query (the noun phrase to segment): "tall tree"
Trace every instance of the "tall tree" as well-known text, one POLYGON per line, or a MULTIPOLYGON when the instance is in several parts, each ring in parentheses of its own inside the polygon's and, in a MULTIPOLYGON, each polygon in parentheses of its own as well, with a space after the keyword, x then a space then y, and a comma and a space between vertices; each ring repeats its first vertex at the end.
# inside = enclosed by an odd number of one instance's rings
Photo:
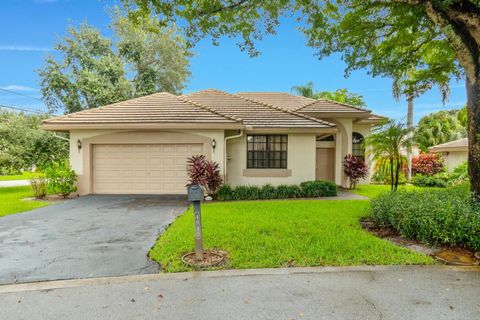
POLYGON ((184 30, 191 44, 208 35, 216 41, 223 36, 238 36, 242 39, 239 44, 242 49, 248 50, 251 55, 259 54, 254 45, 265 34, 274 34, 282 16, 295 16, 302 22, 302 30, 307 36, 309 45, 318 49, 320 57, 336 52, 342 52, 347 65, 346 74, 357 68, 369 68, 372 75, 384 75, 396 78, 412 69, 423 70, 426 77, 435 74, 435 69, 450 70, 455 74, 457 62, 461 65, 465 74, 468 100, 469 156, 469 172, 472 192, 480 195, 480 2, 476 0, 332 0, 287 0, 275 1, 229 0, 202 1, 194 0, 122 0, 128 4, 135 3, 138 10, 129 13, 132 18, 144 12, 154 11, 161 14, 160 22, 164 25, 177 20, 184 22, 184 30))
POLYGON ((362 95, 357 94, 349 92, 347 89, 338 89, 335 91, 320 91, 318 92, 314 91, 314 86, 313 82, 309 82, 305 85, 295 86, 292 87, 292 91, 302 96, 303 96, 315 99, 326 99, 348 104, 361 107, 366 107, 366 104, 362 95))
POLYGON ((465 137, 467 133, 466 127, 459 119, 460 110, 443 110, 438 112, 432 113, 421 118, 415 131, 414 139, 422 151, 427 152, 429 147, 465 137))
POLYGON ((41 121, 47 117, 46 115, 32 115, 21 113, 5 111, 0 110, 0 174, 8 174, 17 173, 23 170, 29 170, 33 167, 42 168, 48 165, 53 161, 62 160, 68 158, 68 142, 63 139, 59 138, 60 134, 57 134, 40 129, 41 121))
POLYGON ((409 142, 407 149, 407 181, 410 181, 412 176, 412 149, 414 130, 413 120, 414 112, 414 99, 420 96, 435 85, 438 87, 442 96, 442 101, 444 104, 450 92, 449 83, 451 70, 436 70, 435 73, 426 77, 422 74, 423 70, 420 71, 413 69, 400 77, 395 78, 393 82, 393 95, 398 102, 402 96, 405 96, 407 101, 407 126, 408 132, 407 137, 409 142))
POLYGON ((43 68, 38 71, 41 81, 41 90, 46 104, 51 112, 62 110, 66 113, 75 112, 161 91, 176 93, 180 92, 190 74, 188 59, 190 54, 174 28, 159 28, 151 16, 140 16, 134 24, 117 10, 113 14, 112 26, 118 40, 114 41, 101 35, 100 31, 84 22, 77 28, 69 26, 65 37, 59 40, 55 47, 62 58, 58 60, 52 56, 47 57, 43 68))

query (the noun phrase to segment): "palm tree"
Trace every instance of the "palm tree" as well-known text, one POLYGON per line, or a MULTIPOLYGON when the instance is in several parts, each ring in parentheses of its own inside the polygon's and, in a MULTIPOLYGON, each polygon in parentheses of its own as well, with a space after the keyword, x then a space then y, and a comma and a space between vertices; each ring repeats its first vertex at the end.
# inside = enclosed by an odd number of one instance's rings
POLYGON ((390 120, 381 126, 375 127, 370 135, 365 138, 364 143, 365 145, 370 147, 371 151, 370 152, 375 160, 380 161, 384 159, 388 160, 390 174, 391 188, 392 191, 396 191, 398 187, 398 183, 403 162, 403 157, 401 152, 404 147, 408 147, 409 141, 408 143, 407 135, 409 131, 403 123, 390 120))
POLYGON ((293 86, 291 90, 297 94, 308 98, 318 99, 317 95, 318 94, 314 93, 314 85, 312 81, 310 81, 305 85, 293 86))
POLYGON ((310 98, 315 99, 326 99, 339 102, 361 107, 366 107, 366 104, 362 95, 357 94, 349 92, 347 89, 338 89, 334 91, 314 91, 314 84, 310 80, 306 85, 294 86, 292 87, 292 91, 299 95, 310 98))
POLYGON ((405 94, 407 101, 407 127, 408 131, 407 138, 409 142, 407 149, 407 161, 408 165, 407 176, 407 181, 411 180, 412 169, 411 165, 412 155, 413 135, 414 129, 413 121, 414 107, 414 99, 418 97, 430 89, 435 85, 438 87, 442 96, 442 103, 445 103, 448 97, 450 89, 449 84, 450 77, 446 74, 440 73, 432 77, 425 78, 425 73, 421 70, 413 69, 399 77, 395 78, 393 82, 392 89, 394 98, 399 101, 401 96, 405 94))

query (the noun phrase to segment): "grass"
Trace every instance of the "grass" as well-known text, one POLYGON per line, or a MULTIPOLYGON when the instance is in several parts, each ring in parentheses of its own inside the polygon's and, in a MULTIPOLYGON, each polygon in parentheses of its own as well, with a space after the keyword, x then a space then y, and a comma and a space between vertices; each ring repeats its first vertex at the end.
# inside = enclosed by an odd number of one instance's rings
MULTIPOLYGON (((319 266, 427 264, 435 263, 430 257, 409 250, 380 239, 364 231, 359 224, 359 219, 367 214, 368 201, 356 200, 345 201, 290 200, 284 201, 241 202, 215 203, 205 204, 202 209, 204 244, 205 248, 226 249, 229 253, 229 261, 225 268, 265 268, 293 266, 319 266)), ((194 249, 194 234, 193 213, 190 208, 187 213, 177 219, 158 240, 150 253, 150 257, 160 263, 164 272, 177 272, 191 270, 180 261, 181 255, 194 249)))
MULTIPOLYGON (((390 185, 383 185, 370 184, 366 185, 357 185, 355 189, 351 191, 354 193, 372 198, 376 197, 381 194, 387 192, 389 192, 391 189, 390 185)), ((432 189, 433 188, 423 187, 419 187, 411 185, 399 185, 397 190, 413 190, 417 189, 424 190, 432 189)))
POLYGON ((0 217, 16 213, 22 212, 49 205, 49 202, 41 201, 25 201, 21 199, 33 196, 30 186, 20 186, 18 187, 10 187, 0 188, 0 217))
POLYGON ((22 174, 14 175, 0 175, 0 181, 21 180, 27 180, 31 178, 32 173, 28 172, 23 172, 22 174))

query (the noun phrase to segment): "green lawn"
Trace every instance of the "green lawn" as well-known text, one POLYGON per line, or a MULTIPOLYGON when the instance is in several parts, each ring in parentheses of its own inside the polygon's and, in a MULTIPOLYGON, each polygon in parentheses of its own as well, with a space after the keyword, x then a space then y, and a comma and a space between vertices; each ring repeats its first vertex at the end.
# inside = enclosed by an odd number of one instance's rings
MULTIPOLYGON (((227 268, 260 268, 294 266, 320 266, 417 264, 430 264, 434 263, 430 257, 416 253, 378 238, 362 230, 358 220, 367 214, 368 201, 355 200, 345 201, 290 200, 286 201, 238 202, 211 203, 203 205, 203 218, 204 244, 206 248, 214 248, 225 249, 230 253, 227 268)), ((159 239, 150 253, 150 257, 159 262, 165 272, 174 272, 191 270, 180 262, 181 255, 194 249, 194 230, 192 209, 177 219, 159 239)))
MULTIPOLYGON (((355 190, 352 190, 352 192, 361 195, 366 196, 370 198, 376 197, 382 193, 390 191, 391 189, 390 185, 381 185, 370 184, 366 185, 358 185, 355 190)), ((418 189, 423 190, 432 189, 430 188, 426 188, 418 187, 411 185, 399 185, 397 190, 411 190, 418 189)))
POLYGON ((23 172, 22 174, 16 175, 0 175, 0 181, 18 180, 27 180, 31 177, 32 173, 28 172, 23 172))
POLYGON ((21 186, 17 187, 12 187, 0 188, 0 217, 2 217, 11 214, 22 212, 49 205, 51 203, 44 201, 25 201, 20 199, 28 197, 33 197, 33 195, 30 186, 21 186))

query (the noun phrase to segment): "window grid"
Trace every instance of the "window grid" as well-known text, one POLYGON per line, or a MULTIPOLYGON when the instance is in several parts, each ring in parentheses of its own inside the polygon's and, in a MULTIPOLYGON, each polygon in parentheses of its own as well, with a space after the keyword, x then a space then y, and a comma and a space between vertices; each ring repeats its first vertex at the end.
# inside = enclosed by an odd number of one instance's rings
POLYGON ((352 155, 364 161, 365 161, 365 149, 363 144, 364 140, 364 136, 356 132, 355 131, 352 135, 352 155))
POLYGON ((247 168, 281 169, 287 169, 287 155, 288 135, 247 135, 247 168))

